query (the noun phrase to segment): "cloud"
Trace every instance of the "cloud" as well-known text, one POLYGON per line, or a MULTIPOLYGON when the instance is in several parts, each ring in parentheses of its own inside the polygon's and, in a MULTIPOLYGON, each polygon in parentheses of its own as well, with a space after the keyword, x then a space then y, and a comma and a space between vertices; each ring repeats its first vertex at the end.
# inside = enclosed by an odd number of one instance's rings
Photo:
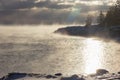
POLYGON ((57 1, 44 0, 40 1, 30 0, 12 0, 11 2, 6 0, 5 1, 1 0, 0 2, 1 6, 1 9, 8 10, 12 10, 25 9, 30 9, 34 7, 41 8, 43 7, 55 9, 60 9, 69 8, 73 6, 71 5, 67 5, 59 4, 60 1, 56 2, 57 1))
POLYGON ((111 3, 110 0, 107 0, 102 3, 101 0, 65 0, 67 1, 63 0, 10 0, 12 1, 6 0, 0 0, 0 24, 55 24, 70 24, 74 23, 79 24, 84 23, 85 19, 88 14, 95 15, 97 16, 99 11, 101 10, 103 11, 107 11, 110 5, 107 5, 111 3), (100 3, 101 1, 101 4, 97 4, 100 3))
POLYGON ((60 11, 56 10, 54 10, 44 9, 46 10, 42 9, 44 10, 38 10, 40 11, 36 10, 18 11, 13 11, 15 10, 11 11, 0 11, 0 17, 1 17, 0 19, 0 23, 3 24, 55 24, 53 23, 58 24, 70 24, 74 23, 79 24, 83 22, 84 21, 83 17, 84 19, 84 16, 76 15, 78 16, 74 17, 75 16, 71 11, 63 10, 58 10, 60 11))
POLYGON ((32 0, 17 0, 13 1, 15 0, 9 1, 7 3, 7 0, 3 1, 1 1, 1 9, 4 10, 12 10, 19 9, 32 8, 34 5, 34 1, 32 0))
POLYGON ((68 5, 58 4, 58 2, 48 1, 50 0, 46 1, 41 1, 35 4, 36 7, 43 7, 55 9, 61 9, 68 8, 72 7, 72 5, 68 5))

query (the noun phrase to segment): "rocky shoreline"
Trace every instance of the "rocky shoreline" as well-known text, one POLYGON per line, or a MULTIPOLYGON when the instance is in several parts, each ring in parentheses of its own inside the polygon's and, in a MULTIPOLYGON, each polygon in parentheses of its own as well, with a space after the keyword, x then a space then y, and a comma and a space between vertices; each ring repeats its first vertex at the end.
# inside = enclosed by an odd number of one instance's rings
POLYGON ((67 35, 77 36, 90 37, 95 37, 93 36, 98 37, 105 37, 109 38, 107 37, 111 38, 120 37, 120 26, 107 27, 103 27, 98 25, 93 25, 89 27, 81 26, 70 26, 62 28, 60 28, 53 33, 57 33, 67 35))
POLYGON ((116 73, 111 73, 108 71, 104 69, 97 69, 95 74, 91 74, 87 75, 76 74, 69 76, 66 77, 65 75, 64 77, 62 73, 57 73, 52 75, 48 74, 42 74, 28 73, 18 73, 14 72, 12 73, 8 73, 5 77, 4 75, 1 79, 0 77, 0 80, 49 80, 47 79, 51 80, 55 79, 53 80, 120 80, 120 72, 116 73))

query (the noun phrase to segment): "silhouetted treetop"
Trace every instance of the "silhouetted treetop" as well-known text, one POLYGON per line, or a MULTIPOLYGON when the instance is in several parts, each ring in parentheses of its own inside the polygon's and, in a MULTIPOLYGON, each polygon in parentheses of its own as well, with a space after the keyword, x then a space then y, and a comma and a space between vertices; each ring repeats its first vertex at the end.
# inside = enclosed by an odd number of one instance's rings
POLYGON ((90 15, 88 15, 86 19, 86 23, 85 27, 90 27, 92 23, 92 16, 90 15))
POLYGON ((111 7, 110 8, 107 13, 105 21, 105 25, 106 24, 109 26, 113 26, 120 25, 120 0, 117 0, 115 5, 111 7))
POLYGON ((101 10, 97 20, 98 23, 101 27, 103 25, 105 17, 102 11, 101 10))

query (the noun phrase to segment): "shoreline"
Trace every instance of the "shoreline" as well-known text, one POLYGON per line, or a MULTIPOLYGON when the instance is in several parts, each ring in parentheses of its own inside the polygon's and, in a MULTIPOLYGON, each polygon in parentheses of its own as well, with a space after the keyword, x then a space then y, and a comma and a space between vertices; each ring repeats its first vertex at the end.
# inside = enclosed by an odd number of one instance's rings
POLYGON ((107 28, 109 27, 104 27, 97 25, 93 25, 89 27, 81 26, 69 26, 57 29, 57 30, 53 32, 56 33, 64 35, 76 36, 89 37, 93 37, 104 38, 108 39, 106 38, 110 39, 109 38, 111 39, 116 38, 120 38, 120 26, 115 26, 111 27, 107 28))
POLYGON ((74 74, 70 76, 63 76, 63 74, 61 73, 57 73, 52 75, 50 74, 43 74, 29 73, 16 73, 18 72, 9 73, 1 78, 0 79, 1 80, 47 80, 45 79, 49 80, 47 79, 51 80, 55 79, 53 80, 120 80, 120 72, 116 73, 108 73, 110 72, 104 69, 97 69, 95 74, 84 75, 80 74, 74 74))

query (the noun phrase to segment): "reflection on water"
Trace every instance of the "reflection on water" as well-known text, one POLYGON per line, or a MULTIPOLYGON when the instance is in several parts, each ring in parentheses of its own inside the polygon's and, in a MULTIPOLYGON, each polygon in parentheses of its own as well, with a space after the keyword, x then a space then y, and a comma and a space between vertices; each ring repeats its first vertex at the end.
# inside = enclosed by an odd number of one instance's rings
POLYGON ((36 27, 32 27, 27 26, 23 27, 14 27, 10 26, 12 27, 0 27, 0 72, 0 76, 12 72, 26 72, 31 73, 29 72, 38 73, 46 73, 48 74, 60 72, 64 74, 76 74, 87 73, 87 74, 95 72, 95 70, 99 68, 103 68, 109 70, 113 72, 118 71, 120 70, 120 47, 119 43, 111 42, 107 42, 101 41, 99 38, 98 40, 90 38, 76 37, 66 36, 53 34, 53 32, 57 29, 56 25, 55 27, 46 26, 36 27))
POLYGON ((84 51, 84 55, 83 58, 84 56, 85 68, 85 73, 90 74, 91 73, 95 73, 96 69, 102 68, 100 67, 102 66, 101 63, 103 57, 104 51, 104 46, 101 41, 99 41, 89 38, 91 39, 86 39, 84 43, 85 43, 85 47, 83 53, 84 51))

